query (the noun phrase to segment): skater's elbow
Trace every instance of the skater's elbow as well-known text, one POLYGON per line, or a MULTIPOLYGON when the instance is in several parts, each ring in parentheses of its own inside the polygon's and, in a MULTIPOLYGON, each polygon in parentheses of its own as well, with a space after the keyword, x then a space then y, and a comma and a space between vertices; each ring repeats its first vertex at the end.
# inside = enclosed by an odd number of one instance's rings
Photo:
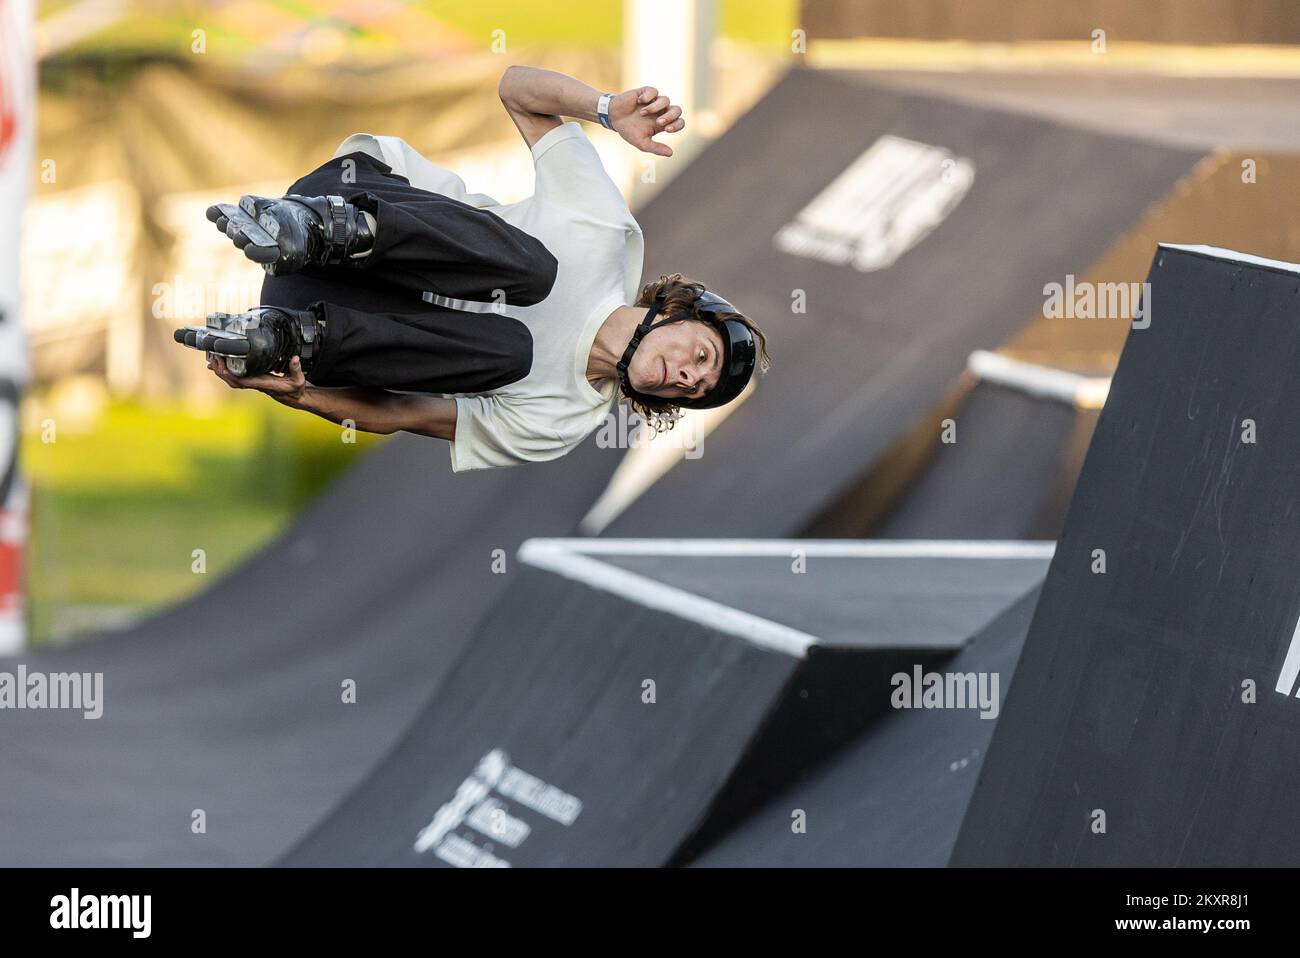
POLYGON ((510 64, 504 69, 498 84, 498 96, 505 106, 529 111, 532 107, 527 101, 532 88, 537 81, 537 77, 542 71, 533 66, 521 64, 510 64))
POLYGON ((406 406, 393 431, 405 431, 418 435, 450 441, 454 440, 457 417, 457 405, 454 399, 421 394, 405 394, 400 397, 406 406))
POLYGON ((509 105, 513 102, 513 88, 518 76, 525 68, 517 64, 511 64, 504 69, 498 85, 498 95, 502 102, 509 105))

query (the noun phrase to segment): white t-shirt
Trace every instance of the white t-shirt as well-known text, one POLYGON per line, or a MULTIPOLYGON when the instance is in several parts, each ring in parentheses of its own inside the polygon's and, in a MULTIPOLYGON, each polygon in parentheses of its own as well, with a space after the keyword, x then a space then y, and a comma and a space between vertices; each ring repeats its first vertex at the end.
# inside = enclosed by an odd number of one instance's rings
POLYGON ((518 382, 485 393, 456 395, 457 423, 450 453, 453 472, 555 459, 567 453, 600 426, 617 397, 617 383, 610 378, 594 386, 586 378, 587 359, 599 327, 616 307, 634 303, 639 294, 644 252, 643 234, 578 121, 569 121, 546 133, 531 149, 536 172, 534 196, 505 206, 482 193, 468 193, 461 177, 427 160, 400 138, 354 133, 339 147, 334 156, 359 151, 375 156, 413 185, 490 211, 541 241, 558 261, 557 277, 551 292, 542 303, 526 307, 462 301, 431 293, 424 296, 433 303, 473 312, 498 311, 521 320, 532 333, 534 354, 530 374, 518 382))

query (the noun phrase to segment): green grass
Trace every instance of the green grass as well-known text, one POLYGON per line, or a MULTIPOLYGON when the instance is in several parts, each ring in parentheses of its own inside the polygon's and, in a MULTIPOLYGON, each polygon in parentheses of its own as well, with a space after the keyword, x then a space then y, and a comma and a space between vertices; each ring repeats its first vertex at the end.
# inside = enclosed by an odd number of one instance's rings
POLYGON ((343 443, 339 427, 280 406, 260 396, 234 395, 211 411, 195 411, 179 403, 112 402, 87 426, 59 425, 70 417, 52 413, 38 397, 25 418, 32 428, 23 435, 23 466, 32 493, 26 569, 30 639, 37 644, 162 608, 210 584, 281 531, 304 504, 380 439, 359 433, 354 444, 343 443), (42 441, 41 424, 52 421, 57 427, 53 442, 42 441), (195 549, 203 549, 206 573, 193 572, 195 549))

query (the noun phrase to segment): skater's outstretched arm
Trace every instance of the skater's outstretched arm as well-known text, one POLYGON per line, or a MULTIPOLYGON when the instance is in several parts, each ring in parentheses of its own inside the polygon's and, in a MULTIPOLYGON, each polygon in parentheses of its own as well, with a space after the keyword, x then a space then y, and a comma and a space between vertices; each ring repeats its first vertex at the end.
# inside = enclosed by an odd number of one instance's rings
POLYGON ((457 416, 456 400, 426 394, 411 394, 357 387, 323 388, 306 383, 298 357, 292 359, 289 370, 284 376, 266 374, 258 376, 236 377, 228 371, 223 360, 218 357, 207 365, 217 376, 233 388, 258 390, 286 406, 310 412, 336 424, 351 423, 360 431, 378 434, 388 434, 403 431, 454 442, 457 416))
MULTIPOLYGON (((499 84, 499 97, 530 149, 548 132, 561 124, 561 116, 567 116, 598 122, 597 111, 600 94, 593 88, 577 79, 558 72, 524 65, 511 65, 504 73, 499 84)), ((652 139, 655 135, 681 131, 685 125, 681 108, 674 105, 654 87, 642 86, 613 96, 608 111, 612 128, 639 150, 667 157, 674 153, 671 148, 652 139)))

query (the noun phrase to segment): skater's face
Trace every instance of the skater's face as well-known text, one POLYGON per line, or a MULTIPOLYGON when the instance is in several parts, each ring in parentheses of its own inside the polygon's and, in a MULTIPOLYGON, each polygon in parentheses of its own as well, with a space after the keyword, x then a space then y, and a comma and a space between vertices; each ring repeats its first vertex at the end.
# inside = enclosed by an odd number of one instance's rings
POLYGON ((720 335, 713 326, 699 321, 688 320, 659 327, 651 331, 639 345, 628 368, 631 385, 637 392, 669 399, 698 398, 708 394, 718 381, 722 362, 722 344, 720 335))

